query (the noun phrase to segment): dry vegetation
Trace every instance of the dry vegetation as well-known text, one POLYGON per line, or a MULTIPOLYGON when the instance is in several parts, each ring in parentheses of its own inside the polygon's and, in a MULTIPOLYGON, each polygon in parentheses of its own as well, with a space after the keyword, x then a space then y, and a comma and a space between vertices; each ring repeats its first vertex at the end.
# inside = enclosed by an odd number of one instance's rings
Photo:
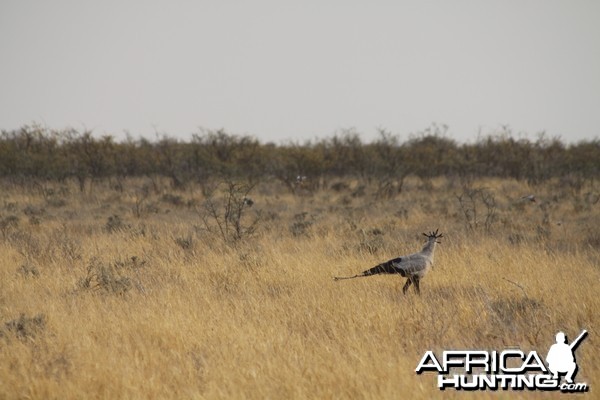
MULTIPOLYGON (((580 369, 576 380, 588 382, 593 393, 600 389, 600 371, 598 346, 600 271, 600 206, 597 189, 590 186, 573 191, 552 180, 532 188, 519 181, 486 179, 463 183, 437 177, 424 186, 415 178, 407 178, 401 193, 385 198, 375 195, 376 185, 361 187, 358 181, 331 182, 326 189, 288 191, 280 182, 262 183, 254 187, 224 184, 173 190, 167 179, 126 179, 117 191, 104 180, 82 190, 75 181, 26 185, 3 184, 0 205, 0 398, 68 399, 161 398, 405 398, 458 397, 462 393, 438 391, 434 374, 415 375, 414 370, 425 350, 462 349, 502 349, 515 346, 545 354, 560 329, 572 340, 584 327, 591 333, 576 352, 580 369), (400 294, 404 280, 394 276, 378 276, 334 283, 331 276, 353 274, 397 255, 419 250, 423 241, 422 232, 438 228, 445 236, 436 253, 436 268, 422 281, 422 296, 400 294), (519 199, 530 192, 538 197, 535 203, 519 199), (255 204, 236 207, 246 194, 255 204)), ((505 397, 507 393, 476 393, 476 397, 505 397)), ((532 393, 537 398, 562 396, 555 393, 532 393)))

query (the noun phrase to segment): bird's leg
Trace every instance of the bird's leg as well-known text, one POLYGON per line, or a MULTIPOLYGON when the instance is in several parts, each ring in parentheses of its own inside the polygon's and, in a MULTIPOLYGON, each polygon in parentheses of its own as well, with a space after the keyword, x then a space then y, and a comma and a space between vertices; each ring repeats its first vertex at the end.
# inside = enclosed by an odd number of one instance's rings
POLYGON ((414 276, 416 277, 413 277, 415 288, 416 291, 419 296, 420 294, 420 278, 418 276, 414 276))
POLYGON ((411 278, 408 278, 404 286, 403 287, 402 292, 403 290, 403 294, 407 294, 406 293, 408 289, 412 283, 412 282, 411 278))

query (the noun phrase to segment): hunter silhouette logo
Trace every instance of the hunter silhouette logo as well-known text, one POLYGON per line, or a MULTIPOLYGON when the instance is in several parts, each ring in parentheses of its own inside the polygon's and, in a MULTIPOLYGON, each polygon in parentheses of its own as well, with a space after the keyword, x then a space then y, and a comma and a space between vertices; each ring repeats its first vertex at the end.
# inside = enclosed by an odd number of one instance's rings
POLYGON ((531 351, 527 354, 518 349, 506 349, 502 351, 472 350, 456 350, 444 351, 439 358, 430 350, 425 353, 414 372, 418 374, 429 371, 434 371, 438 373, 438 389, 443 390, 447 389, 466 390, 543 390, 547 391, 558 390, 562 392, 586 392, 590 389, 587 383, 575 383, 574 378, 578 369, 574 353, 577 348, 587 336, 588 332, 584 329, 581 334, 569 344, 564 332, 558 332, 555 337, 557 342, 550 347, 544 363, 536 351, 531 351), (565 375, 565 382, 561 383, 561 375, 565 375))
POLYGON ((574 352, 583 339, 587 336, 587 331, 584 330, 570 345, 566 343, 566 335, 562 332, 558 332, 556 335, 556 344, 552 345, 546 358, 548 368, 552 373, 554 379, 558 379, 560 373, 566 373, 566 383, 573 384, 573 378, 577 371, 577 365, 575 361, 574 352))

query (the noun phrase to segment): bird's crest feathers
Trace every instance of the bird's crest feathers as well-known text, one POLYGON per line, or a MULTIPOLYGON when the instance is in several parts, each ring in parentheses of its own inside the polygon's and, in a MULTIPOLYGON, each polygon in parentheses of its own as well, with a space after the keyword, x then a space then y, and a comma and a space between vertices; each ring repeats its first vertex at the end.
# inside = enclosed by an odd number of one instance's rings
POLYGON ((443 234, 439 233, 439 227, 435 232, 431 232, 427 234, 428 233, 424 233, 422 234, 430 239, 435 239, 437 243, 442 243, 439 241, 437 241, 437 239, 443 237, 443 234))

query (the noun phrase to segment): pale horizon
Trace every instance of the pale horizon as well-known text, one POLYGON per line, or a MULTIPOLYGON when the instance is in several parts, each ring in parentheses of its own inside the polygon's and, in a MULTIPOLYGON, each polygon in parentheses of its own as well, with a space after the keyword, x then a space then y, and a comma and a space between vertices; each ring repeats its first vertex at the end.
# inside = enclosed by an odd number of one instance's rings
POLYGON ((255 137, 261 141, 278 143, 326 138, 351 129, 367 142, 377 138, 379 128, 405 139, 434 125, 448 126, 447 136, 459 142, 470 142, 509 126, 514 135, 535 139, 540 132, 568 143, 600 138, 600 23, 600 3, 591 1, 506 1, 478 2, 464 1, 336 2, 304 2, 286 6, 274 1, 240 2, 174 2, 144 1, 87 3, 61 0, 56 2, 4 1, 0 6, 0 130, 11 130, 35 123, 54 129, 92 130, 95 135, 154 139, 158 134, 185 140, 205 129, 255 137))

